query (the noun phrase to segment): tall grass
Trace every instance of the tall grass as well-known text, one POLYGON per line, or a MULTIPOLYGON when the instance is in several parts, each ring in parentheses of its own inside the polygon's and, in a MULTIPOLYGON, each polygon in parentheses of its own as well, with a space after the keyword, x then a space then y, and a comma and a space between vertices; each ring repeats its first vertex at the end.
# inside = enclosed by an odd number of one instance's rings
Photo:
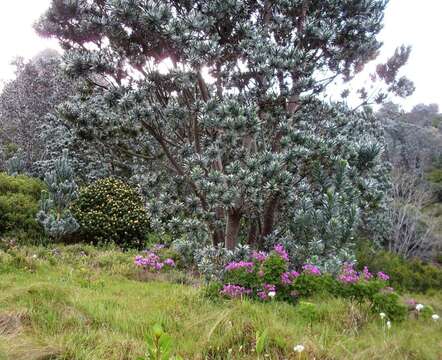
MULTIPOLYGON (((414 319, 393 325, 388 331, 378 316, 371 314, 367 308, 339 299, 309 299, 316 309, 314 318, 303 312, 302 307, 277 302, 264 304, 251 301, 212 301, 203 297, 199 287, 174 283, 176 278, 171 274, 167 282, 151 279, 147 282, 139 281, 132 263, 133 254, 120 252, 111 248, 100 250, 86 246, 72 246, 55 249, 29 248, 0 252, 0 359, 84 359, 93 360, 134 359, 144 355, 146 338, 154 324, 159 323, 173 339, 175 353, 186 359, 251 359, 258 359, 255 350, 256 332, 268 331, 268 340, 264 352, 269 359, 300 359, 293 351, 293 345, 302 344, 306 347, 301 359, 440 359, 442 354, 442 322, 414 319)), ((430 297, 418 297, 419 301, 430 305, 442 314, 442 294, 437 293, 430 297)))

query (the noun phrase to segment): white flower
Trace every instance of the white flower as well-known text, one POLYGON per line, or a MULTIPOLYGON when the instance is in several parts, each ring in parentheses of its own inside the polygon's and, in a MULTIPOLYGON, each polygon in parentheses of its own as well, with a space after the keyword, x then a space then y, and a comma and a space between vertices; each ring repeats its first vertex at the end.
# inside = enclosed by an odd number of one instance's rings
POLYGON ((388 321, 386 323, 387 328, 390 329, 391 327, 391 323, 392 322, 388 321))
POLYGON ((383 319, 386 317, 386 314, 382 312, 379 314, 382 320, 383 319))
POLYGON ((36 259, 37 257, 37 255, 35 253, 32 257, 32 258, 36 259))
POLYGON ((433 314, 432 317, 433 320, 435 321, 439 320, 440 316, 436 314, 433 314))
POLYGON ((294 346, 293 350, 298 353, 300 353, 304 351, 305 347, 303 345, 299 344, 295 346, 294 346))
POLYGON ((268 294, 268 295, 270 298, 274 298, 276 296, 276 292, 274 291, 270 291, 268 294))
POLYGON ((421 311, 424 307, 424 305, 422 304, 417 304, 415 308, 416 308, 417 311, 421 311))

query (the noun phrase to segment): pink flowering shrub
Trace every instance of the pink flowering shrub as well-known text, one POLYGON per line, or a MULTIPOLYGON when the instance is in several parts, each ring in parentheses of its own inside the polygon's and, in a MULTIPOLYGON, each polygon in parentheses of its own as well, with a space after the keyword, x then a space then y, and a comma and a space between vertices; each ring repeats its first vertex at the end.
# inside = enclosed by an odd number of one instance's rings
POLYGON ((312 264, 305 264, 299 269, 295 269, 290 262, 288 255, 283 246, 277 244, 270 253, 258 252, 253 252, 248 260, 228 263, 224 268, 223 285, 217 288, 220 295, 227 298, 238 298, 249 297, 262 301, 281 300, 296 303, 299 299, 321 294, 325 294, 347 298, 359 302, 370 302, 375 310, 388 313, 391 319, 402 320, 405 307, 399 304, 397 295, 392 288, 388 286, 389 275, 379 272, 374 276, 366 266, 359 273, 352 263, 345 263, 337 276, 322 273, 319 268, 312 264), (385 300, 385 307, 381 304, 385 300))
POLYGON ((311 264, 305 264, 302 268, 304 273, 315 276, 319 276, 321 275, 321 271, 315 266, 311 264))
POLYGON ((138 267, 144 270, 152 272, 158 272, 162 270, 170 269, 176 267, 176 263, 174 259, 164 256, 164 246, 158 244, 153 246, 151 250, 146 251, 141 255, 136 256, 134 260, 134 264, 138 267))
POLYGON ((239 298, 245 295, 247 295, 251 294, 252 290, 251 289, 247 289, 239 285, 225 284, 220 292, 220 293, 225 296, 231 298, 239 298))

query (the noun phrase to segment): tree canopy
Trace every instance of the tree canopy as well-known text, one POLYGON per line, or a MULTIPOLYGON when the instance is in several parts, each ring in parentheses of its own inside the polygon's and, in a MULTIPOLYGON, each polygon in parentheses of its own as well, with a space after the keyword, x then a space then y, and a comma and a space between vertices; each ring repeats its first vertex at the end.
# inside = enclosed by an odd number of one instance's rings
MULTIPOLYGON (((88 86, 60 108, 60 114, 78 129, 80 134, 91 142, 101 144, 130 167, 132 176, 144 187, 154 225, 188 237, 211 238, 213 244, 234 248, 241 238, 258 247, 276 241, 290 242, 293 253, 306 254, 305 247, 315 243, 316 254, 335 254, 351 241, 356 228, 367 227, 373 214, 382 209, 383 193, 386 183, 385 170, 381 161, 382 135, 374 117, 368 110, 352 111, 343 104, 327 104, 319 99, 329 84, 339 78, 349 80, 362 69, 365 63, 375 58, 382 44, 375 38, 382 28, 383 13, 388 1, 380 0, 214 0, 175 0, 161 1, 139 0, 53 0, 49 9, 36 26, 40 34, 57 38, 65 51, 66 72, 73 78, 83 79, 88 86), (303 244, 310 235, 315 239, 303 244)), ((408 55, 407 51, 398 53, 402 60, 379 68, 379 75, 394 88, 397 69, 408 55)))

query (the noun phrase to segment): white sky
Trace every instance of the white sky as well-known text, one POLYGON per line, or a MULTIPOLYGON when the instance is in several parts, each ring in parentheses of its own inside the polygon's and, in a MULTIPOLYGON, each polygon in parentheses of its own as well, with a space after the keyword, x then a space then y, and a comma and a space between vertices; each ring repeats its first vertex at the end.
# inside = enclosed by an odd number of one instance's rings
MULTIPOLYGON (((442 110, 442 68, 440 63, 442 56, 442 22, 440 18, 442 11, 442 0, 390 0, 385 17, 385 27, 380 37, 385 45, 381 54, 382 60, 391 55, 396 47, 402 44, 412 45, 413 49, 409 62, 403 70, 404 74, 414 81, 417 89, 413 95, 401 103, 407 108, 418 103, 438 103, 442 110)), ((28 59, 47 47, 57 48, 56 41, 38 38, 31 26, 45 10, 49 6, 50 0, 0 0, 0 44, 1 48, 0 57, 0 79, 10 79, 13 75, 13 69, 10 65, 11 60, 16 56, 22 56, 28 59)))

